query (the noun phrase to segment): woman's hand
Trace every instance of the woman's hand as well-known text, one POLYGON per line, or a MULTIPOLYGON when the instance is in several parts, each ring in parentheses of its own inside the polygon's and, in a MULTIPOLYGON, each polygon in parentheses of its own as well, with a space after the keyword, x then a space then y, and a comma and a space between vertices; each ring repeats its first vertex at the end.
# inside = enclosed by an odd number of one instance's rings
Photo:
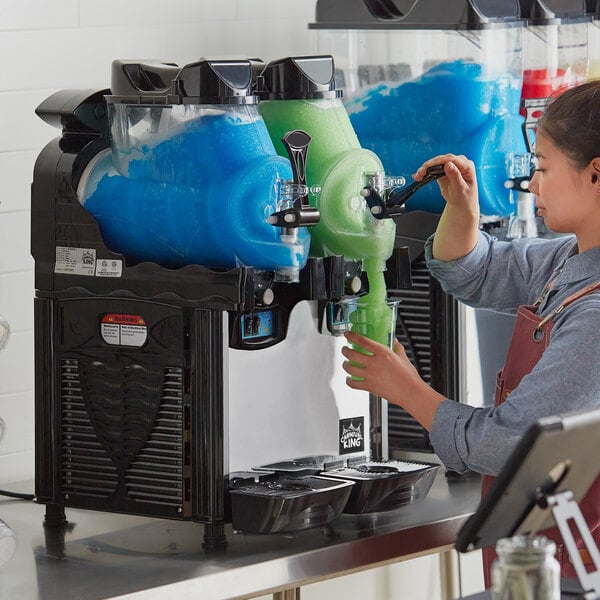
POLYGON ((445 398, 430 387, 420 376, 408 358, 403 346, 395 339, 394 350, 351 331, 344 334, 350 343, 361 348, 365 352, 345 346, 341 352, 347 360, 343 364, 343 368, 349 375, 346 382, 349 387, 370 392, 400 406, 409 413, 427 429, 430 430, 437 407, 445 398))
POLYGON ((423 179, 428 168, 439 165, 444 165, 445 176, 437 179, 442 195, 448 204, 479 213, 478 191, 475 167, 474 163, 463 155, 446 154, 437 156, 425 162, 422 166, 418 168, 413 177, 416 181, 423 179))
POLYGON ((449 261, 465 256, 474 248, 477 242, 479 230, 479 206, 478 191, 475 166, 472 161, 461 155, 447 154, 437 156, 425 162, 416 172, 413 176, 416 181, 421 180, 430 166, 444 165, 445 176, 437 180, 442 195, 446 201, 446 205, 437 227, 433 241, 432 252, 434 258, 444 261, 449 261))

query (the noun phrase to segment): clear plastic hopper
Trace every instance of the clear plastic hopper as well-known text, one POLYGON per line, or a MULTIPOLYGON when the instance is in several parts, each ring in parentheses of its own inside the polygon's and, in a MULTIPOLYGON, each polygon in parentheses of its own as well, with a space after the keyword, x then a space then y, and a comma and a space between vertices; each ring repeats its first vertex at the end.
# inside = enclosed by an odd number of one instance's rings
POLYGON ((114 250, 123 253, 131 262, 152 261, 171 267, 198 264, 217 269, 247 266, 275 272, 279 280, 296 281, 307 260, 310 236, 305 227, 319 221, 315 211, 304 211, 283 229, 269 219, 287 202, 296 203, 310 191, 294 178, 295 173, 289 159, 278 155, 256 106, 258 99, 251 91, 254 66, 250 61, 201 61, 174 71, 167 66, 168 76, 159 67, 117 62, 116 72, 119 76, 112 92, 107 98, 111 128, 111 148, 91 162, 79 185, 79 198, 100 224, 105 242, 114 250), (167 86, 150 92, 139 80, 140 71, 172 78, 167 86), (133 67, 138 79, 131 83, 133 67))
MULTIPOLYGON (((517 3, 506 3, 505 7, 490 9, 489 4, 475 1, 455 2, 418 0, 409 4, 401 2, 318 0, 315 21, 309 26, 317 30, 319 51, 333 55, 336 61, 338 85, 344 88, 344 103, 362 146, 375 152, 382 161, 385 172, 405 176, 410 182, 410 176, 423 161, 437 154, 452 152, 469 156, 478 165, 482 214, 489 217, 508 216, 516 209, 504 185, 506 177, 506 156, 527 151, 521 127, 520 100, 522 65, 522 26, 517 3)), ((437 186, 422 187, 406 204, 407 211, 418 209, 440 213, 444 203, 437 186)))

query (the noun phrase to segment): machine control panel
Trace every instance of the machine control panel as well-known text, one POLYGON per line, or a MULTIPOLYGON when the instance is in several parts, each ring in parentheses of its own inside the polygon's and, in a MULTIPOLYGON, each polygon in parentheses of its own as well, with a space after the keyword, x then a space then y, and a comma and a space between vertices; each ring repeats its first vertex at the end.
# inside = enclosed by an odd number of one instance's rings
POLYGON ((233 318, 230 316, 229 347, 248 350, 254 350, 269 347, 283 340, 285 336, 286 323, 282 308, 278 305, 273 305, 267 308, 255 308, 249 311, 233 313, 233 318))
POLYGON ((247 313, 241 316, 241 336, 242 340, 254 340, 269 337, 273 335, 274 325, 274 315, 272 310, 266 310, 264 311, 247 313))

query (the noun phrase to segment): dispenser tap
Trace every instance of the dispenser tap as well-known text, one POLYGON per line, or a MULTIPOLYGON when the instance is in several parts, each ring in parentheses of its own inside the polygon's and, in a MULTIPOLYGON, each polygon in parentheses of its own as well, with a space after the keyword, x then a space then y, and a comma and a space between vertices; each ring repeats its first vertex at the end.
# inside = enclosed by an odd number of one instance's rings
MULTIPOLYGON (((443 165, 436 165, 428 169, 423 179, 415 182, 404 188, 397 189, 398 184, 389 191, 382 194, 372 185, 367 185, 360 193, 365 199, 374 218, 379 219, 390 218, 403 212, 406 201, 419 189, 437 179, 444 176, 444 169, 443 165)), ((406 181, 402 178, 398 178, 402 181, 401 185, 406 181)))
POLYGON ((511 153, 507 159, 507 164, 508 178, 504 183, 504 188, 518 192, 529 192, 529 184, 535 169, 535 157, 530 151, 529 153, 517 154, 511 153))
MULTIPOLYGON (((310 205, 308 198, 308 191, 315 191, 314 187, 310 190, 306 185, 306 156, 311 138, 307 133, 301 130, 297 130, 286 133, 282 140, 290 158, 294 179, 292 185, 287 185, 284 193, 295 198, 291 205, 270 215, 268 222, 273 225, 281 227, 287 230, 299 227, 316 225, 320 219, 320 214, 318 210, 310 205)), ((289 230, 283 233, 291 233, 289 230)))
POLYGON ((538 231, 535 210, 535 198, 528 188, 535 168, 535 155, 531 152, 521 154, 510 154, 507 160, 508 179, 504 182, 505 188, 510 190, 512 194, 516 194, 516 202, 517 208, 516 213, 510 216, 507 228, 507 239, 538 237, 538 231))

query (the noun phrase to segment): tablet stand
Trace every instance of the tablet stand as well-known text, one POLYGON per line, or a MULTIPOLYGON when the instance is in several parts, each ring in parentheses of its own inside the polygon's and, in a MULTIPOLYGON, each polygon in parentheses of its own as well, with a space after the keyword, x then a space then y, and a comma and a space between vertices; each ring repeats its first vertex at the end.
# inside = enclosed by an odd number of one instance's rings
POLYGON ((597 600, 600 596, 600 553, 595 543, 577 502, 573 498, 572 491, 565 491, 555 495, 540 495, 538 502, 543 508, 545 504, 550 507, 556 523, 562 536, 564 543, 583 591, 582 597, 586 600, 597 600), (579 532, 593 563, 593 570, 588 572, 584 564, 574 538, 572 526, 576 528, 579 532))
POLYGON ((498 539, 522 535, 532 536, 556 523, 583 592, 578 596, 587 600, 600 600, 600 553, 578 504, 597 479, 600 465, 593 457, 598 456, 597 441, 600 436, 600 408, 541 418, 525 432, 481 501, 476 511, 465 523, 458 533, 455 548, 460 552, 494 546, 498 539), (576 545, 574 533, 582 539, 593 564, 588 570, 576 545))

